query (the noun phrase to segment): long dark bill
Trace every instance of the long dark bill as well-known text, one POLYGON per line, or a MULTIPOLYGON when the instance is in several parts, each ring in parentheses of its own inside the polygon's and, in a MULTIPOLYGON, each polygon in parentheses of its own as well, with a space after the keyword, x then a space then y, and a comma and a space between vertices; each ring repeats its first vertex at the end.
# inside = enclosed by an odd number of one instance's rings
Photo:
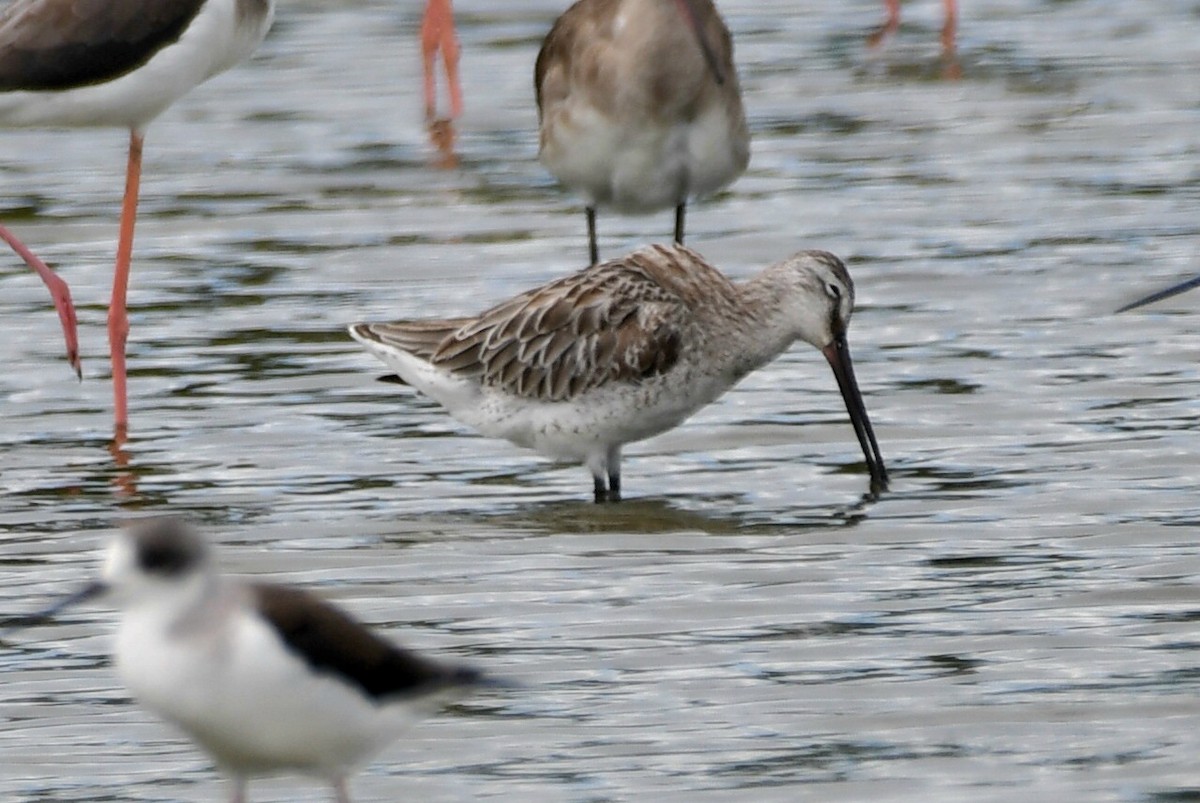
POLYGON ((60 600, 44 610, 10 619, 3 622, 6 631, 9 630, 33 626, 51 619, 67 608, 94 598, 107 591, 107 587, 104 583, 97 581, 89 584, 78 591, 60 600))
POLYGON ((695 34, 700 48, 707 64, 711 71, 718 85, 724 84, 726 77, 723 69, 718 59, 714 45, 710 40, 697 12, 700 4, 699 0, 675 0, 685 19, 695 34))
POLYGON ((837 334, 834 340, 822 350, 833 371, 863 453, 871 479, 871 488, 873 492, 886 490, 888 481, 885 466, 860 392, 856 380, 845 332, 837 334))
POLYGON ((1197 276, 1162 290, 1156 292, 1118 308, 1114 313, 1120 313, 1166 299, 1198 286, 1200 286, 1200 276, 1197 276))

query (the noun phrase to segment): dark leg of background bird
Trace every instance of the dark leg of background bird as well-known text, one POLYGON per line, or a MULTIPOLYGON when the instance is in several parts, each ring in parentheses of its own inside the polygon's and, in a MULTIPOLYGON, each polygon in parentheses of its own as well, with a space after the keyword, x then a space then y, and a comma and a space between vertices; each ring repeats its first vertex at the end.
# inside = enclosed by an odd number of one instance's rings
POLYGON ((589 257, 591 266, 599 263, 596 227, 596 208, 589 206, 585 208, 587 224, 589 247, 589 257))
POLYGON ((679 203, 675 209, 675 217, 674 242, 678 244, 683 244, 684 240, 684 227, 686 203, 679 203))

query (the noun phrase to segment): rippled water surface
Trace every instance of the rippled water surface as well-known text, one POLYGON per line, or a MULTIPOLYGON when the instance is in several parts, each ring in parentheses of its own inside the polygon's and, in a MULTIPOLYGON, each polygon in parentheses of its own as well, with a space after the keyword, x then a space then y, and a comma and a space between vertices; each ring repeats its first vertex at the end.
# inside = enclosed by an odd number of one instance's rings
MULTIPOLYGON (((354 319, 464 313, 580 266, 585 257, 582 210, 538 166, 530 73, 540 39, 566 2, 459 1, 467 111, 458 128, 458 167, 443 169, 421 123, 415 30, 421 4, 286 3, 257 57, 190 94, 150 127, 131 295, 131 439, 113 449, 105 322, 126 140, 122 131, 0 133, 0 216, 70 280, 80 311, 85 381, 73 380, 43 286, 14 256, 1 257, 0 617, 38 607, 95 571, 95 549, 122 518, 170 511, 190 517, 220 543, 228 570, 314 587, 399 641, 516 679, 523 688, 479 694, 409 733, 354 781, 358 801, 983 800, 1179 801, 1200 797, 1200 576, 1199 299, 1194 295, 1116 317, 1115 306, 1198 269, 1200 187, 1200 2, 964 0, 957 66, 939 55, 940 2, 908 2, 904 28, 882 51, 864 45, 882 12, 877 3, 725 0, 754 141, 749 173, 691 214, 689 242, 737 277, 804 247, 830 248, 848 260, 860 297, 851 335, 861 385, 894 481, 887 494, 869 500, 858 448, 825 361, 802 344, 677 430, 626 450, 624 505, 592 506, 587 473, 470 433, 428 401, 373 379, 384 371, 343 333, 354 319)), ((0 640, 0 799, 7 801, 218 800, 226 791, 205 757, 127 696, 106 658, 114 612, 96 607, 0 640)), ((601 217, 602 253, 611 257, 669 234, 667 214, 645 219, 601 217)), ((325 801, 326 789, 287 777, 252 786, 254 801, 325 801)))

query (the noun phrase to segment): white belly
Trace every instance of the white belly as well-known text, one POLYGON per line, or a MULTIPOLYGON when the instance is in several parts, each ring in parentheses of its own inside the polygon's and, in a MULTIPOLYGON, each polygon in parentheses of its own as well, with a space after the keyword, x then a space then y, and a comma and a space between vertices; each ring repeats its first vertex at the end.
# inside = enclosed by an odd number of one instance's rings
POLYGON ((722 106, 713 103, 694 121, 638 125, 622 119, 607 117, 585 104, 567 101, 545 133, 539 158, 563 184, 584 196, 590 205, 610 207, 628 213, 649 212, 678 205, 688 199, 713 193, 733 180, 743 171, 748 160, 748 139, 743 128, 728 117, 722 106))
POLYGON ((378 706, 356 690, 331 677, 312 674, 295 654, 285 650, 268 626, 242 614, 218 627, 197 632, 176 632, 158 619, 127 612, 118 635, 117 666, 119 675, 140 703, 183 729, 224 767, 252 776, 291 769, 332 778, 370 757, 401 726, 393 720, 391 708, 378 706))
POLYGON ((611 447, 643 440, 671 429, 716 398, 728 388, 728 383, 715 377, 696 376, 687 379, 673 372, 670 384, 659 379, 638 385, 622 384, 596 390, 569 401, 547 402, 525 399, 484 388, 481 404, 451 412, 457 418, 488 436, 502 438, 558 460, 585 463, 590 457, 611 447))

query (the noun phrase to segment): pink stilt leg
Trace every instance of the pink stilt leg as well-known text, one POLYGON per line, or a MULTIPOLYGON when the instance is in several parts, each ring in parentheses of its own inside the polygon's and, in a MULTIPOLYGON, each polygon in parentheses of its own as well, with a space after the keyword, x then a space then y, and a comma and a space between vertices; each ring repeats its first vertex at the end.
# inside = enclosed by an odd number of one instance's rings
POLYGON ((422 50, 424 69, 424 94, 427 119, 435 119, 437 110, 435 64, 437 52, 441 50, 446 74, 450 101, 450 118, 456 118, 461 115, 463 105, 461 85, 458 70, 460 48, 455 31, 452 4, 451 0, 428 0, 421 27, 422 50))
POLYGON ((898 29, 900 21, 900 0, 885 0, 885 20, 881 27, 874 32, 868 39, 868 44, 872 47, 878 46, 888 37, 898 29))
MULTIPOLYGON (((962 72, 956 56, 956 39, 958 12, 956 0, 943 0, 944 14, 944 21, 941 33, 942 57, 945 64, 942 76, 949 79, 960 79, 962 72)), ((868 44, 872 47, 878 46, 898 29, 900 21, 900 0, 885 0, 885 22, 868 39, 868 44)))
POLYGON ((125 194, 123 200, 112 295, 108 316, 108 329, 112 367, 116 436, 121 439, 127 433, 128 423, 125 350, 129 326, 126 307, 134 230, 138 200, 144 135, 135 130, 131 130, 125 194))
POLYGON ((954 54, 956 47, 957 9, 957 4, 956 0, 944 0, 944 23, 941 35, 941 40, 944 54, 949 55, 954 54))
POLYGON ((41 278, 49 290, 60 320, 65 340, 68 360, 78 376, 81 377, 81 363, 78 351, 77 324, 75 311, 68 285, 31 251, 6 227, 0 224, 0 238, 10 245, 13 249, 41 278))

